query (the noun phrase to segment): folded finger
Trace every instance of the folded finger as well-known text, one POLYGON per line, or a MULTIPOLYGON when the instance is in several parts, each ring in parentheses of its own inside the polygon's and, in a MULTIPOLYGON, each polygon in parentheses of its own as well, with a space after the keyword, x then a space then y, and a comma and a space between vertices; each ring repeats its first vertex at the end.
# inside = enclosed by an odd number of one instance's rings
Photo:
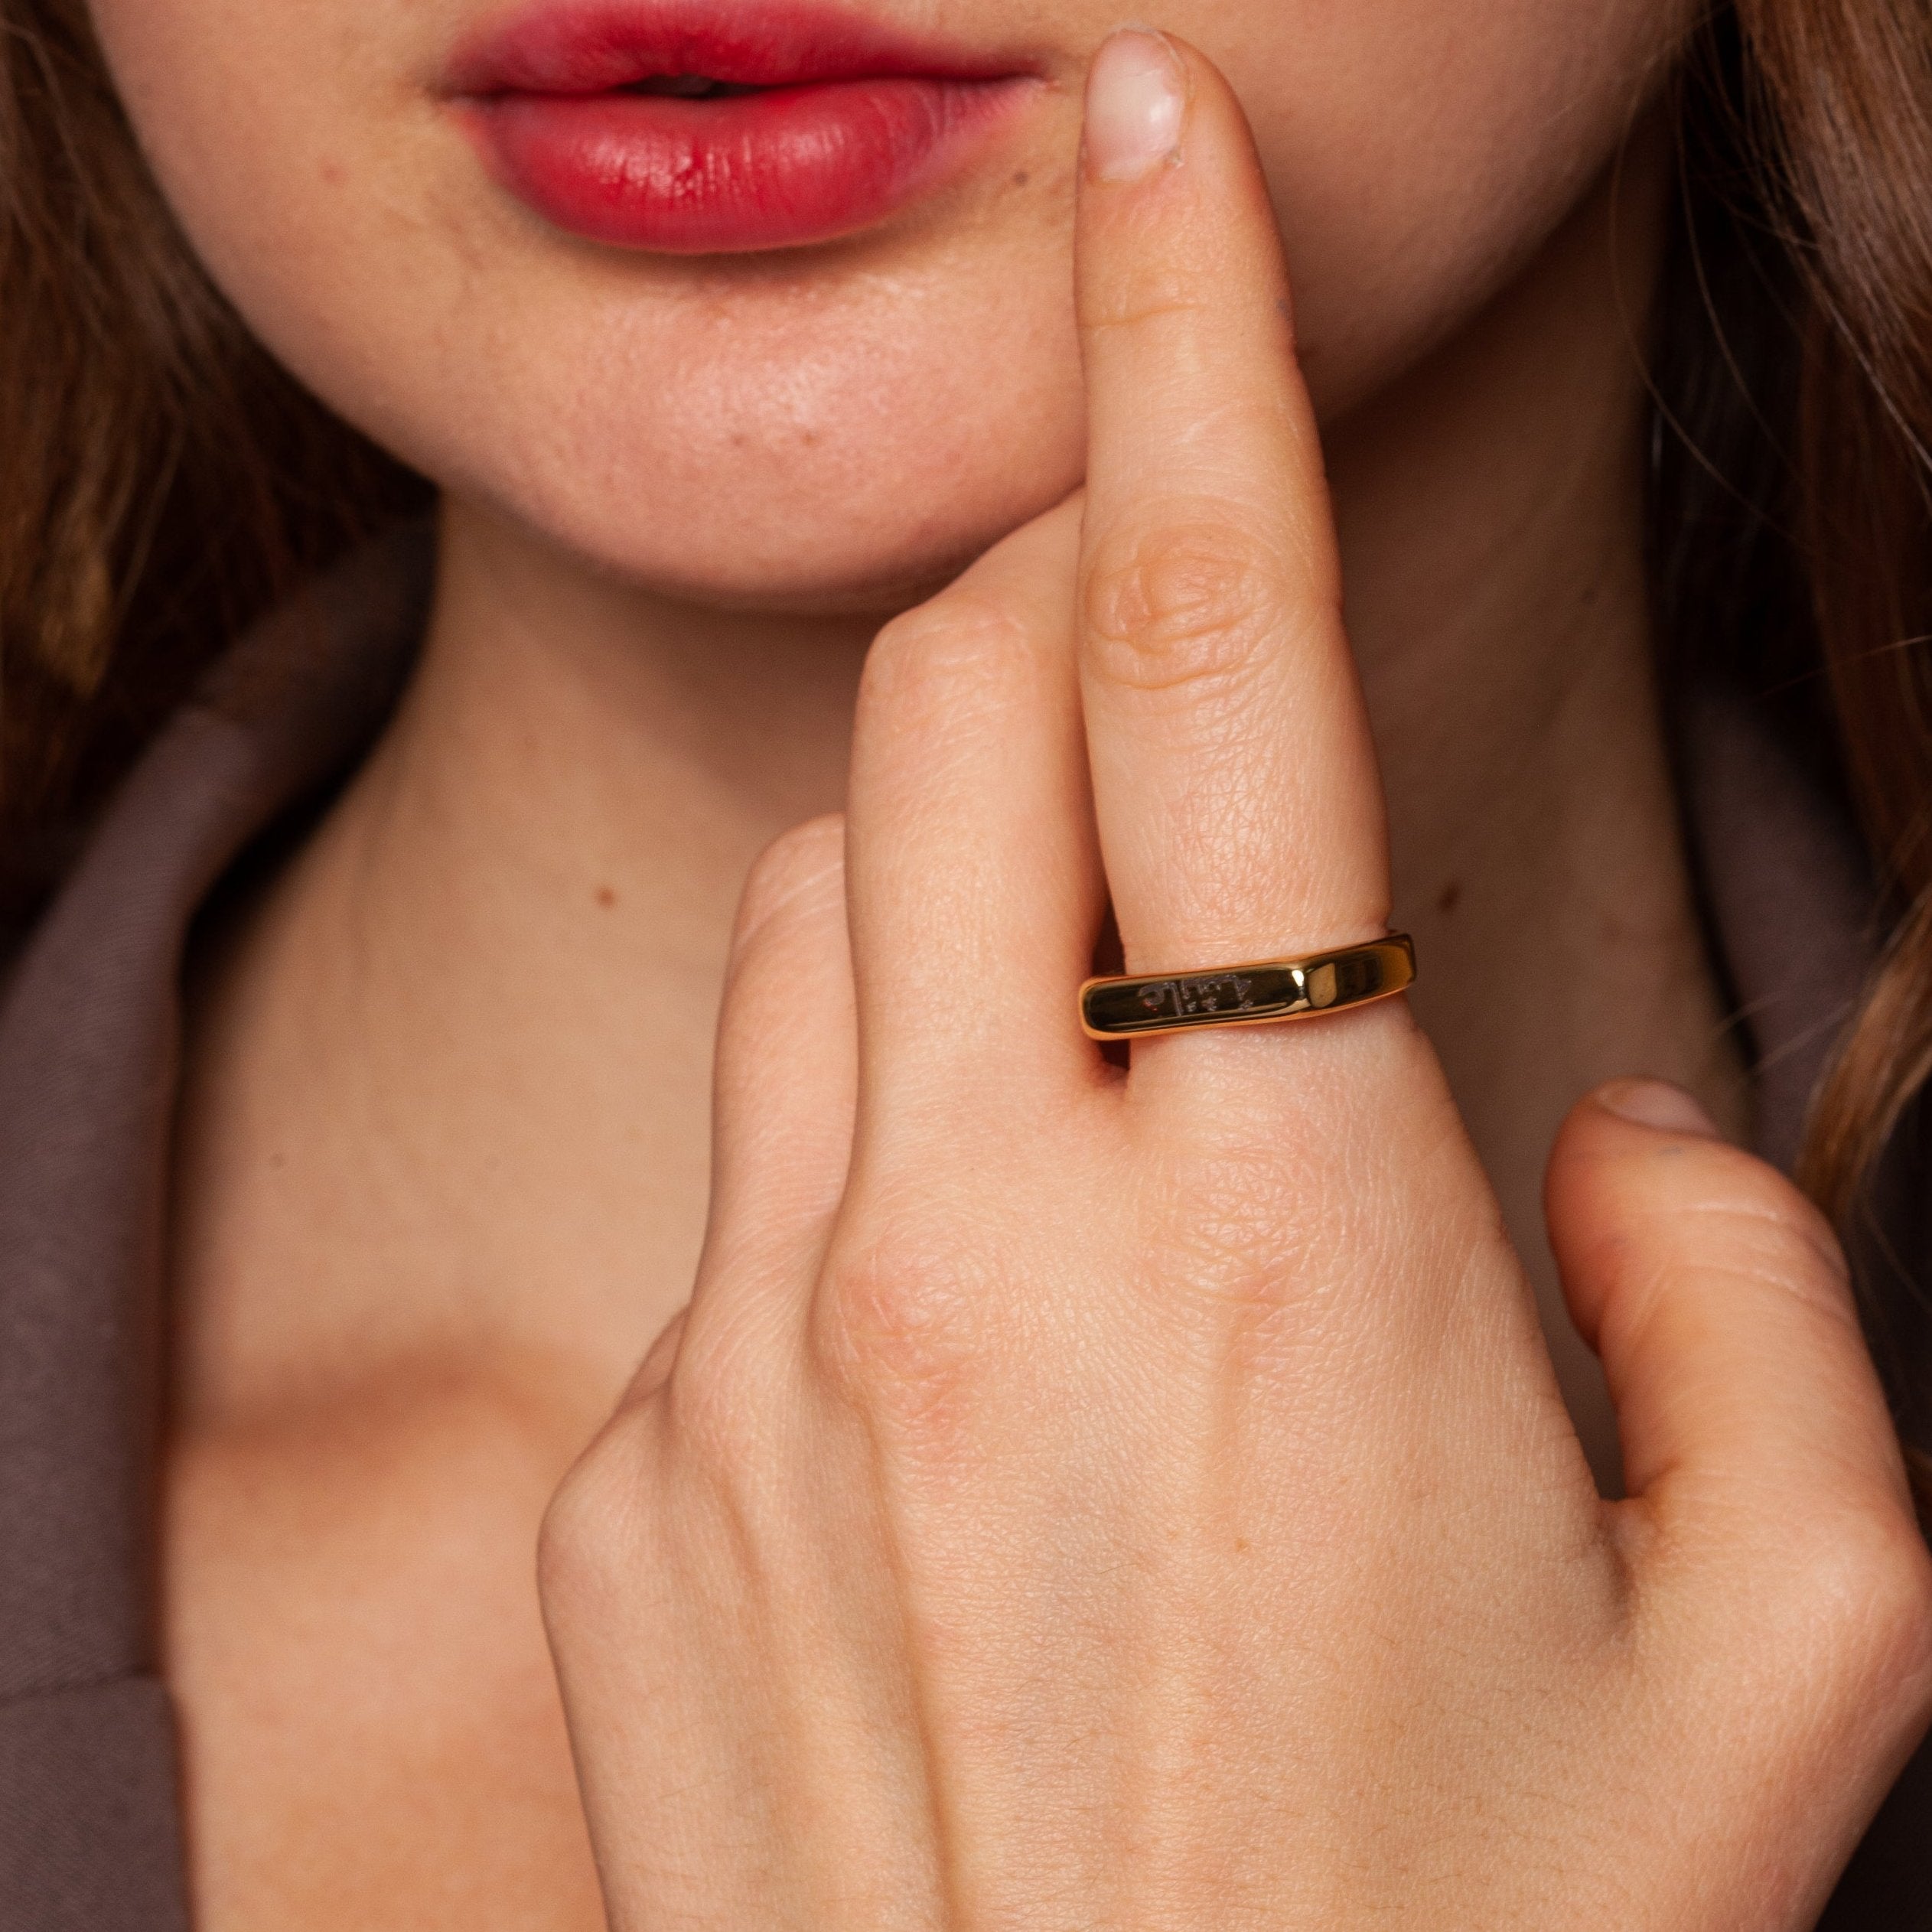
POLYGON ((1073 990, 1088 969, 1101 901, 1070 635, 1079 508, 1069 504, 1009 537, 941 595, 887 628, 869 660, 856 722, 848 811, 848 883, 861 1043, 862 1130, 888 1113, 927 1113, 956 1125, 975 1095, 993 1096, 1002 1118, 1059 1084, 1091 1079, 1094 1058, 1079 1028, 1073 990))
POLYGON ((1628 1490, 1653 1513, 1757 1520, 1772 1537, 1807 1521, 1862 1515, 1909 1530, 1911 1511, 1898 1439, 1862 1333, 1843 1256, 1828 1224, 1790 1182, 1767 1165, 1719 1139, 1688 1095, 1657 1082, 1618 1082, 1579 1105, 1562 1129, 1546 1186, 1551 1236, 1578 1328, 1601 1353, 1618 1415, 1628 1490))
POLYGON ((755 1305, 767 1315, 802 1308, 842 1193, 850 1158, 856 1087, 856 1035, 844 885, 843 822, 836 816, 815 819, 787 833, 763 854, 748 881, 739 913, 720 1018, 714 1067, 711 1211, 689 1332, 695 1341, 709 1337, 722 1321, 738 1324, 755 1305))

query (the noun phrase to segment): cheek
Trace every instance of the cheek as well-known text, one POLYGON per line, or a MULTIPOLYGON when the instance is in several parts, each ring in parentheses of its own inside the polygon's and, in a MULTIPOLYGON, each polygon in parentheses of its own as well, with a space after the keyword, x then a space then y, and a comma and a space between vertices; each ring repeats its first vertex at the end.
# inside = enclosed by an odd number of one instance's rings
POLYGON ((1262 0, 1233 7, 1191 0, 1201 41, 1236 79, 1269 172, 1295 281, 1298 333, 1319 407, 1331 419, 1367 399, 1458 326, 1517 273, 1596 179, 1666 74, 1697 9, 1689 0, 1367 0, 1354 5, 1262 0))

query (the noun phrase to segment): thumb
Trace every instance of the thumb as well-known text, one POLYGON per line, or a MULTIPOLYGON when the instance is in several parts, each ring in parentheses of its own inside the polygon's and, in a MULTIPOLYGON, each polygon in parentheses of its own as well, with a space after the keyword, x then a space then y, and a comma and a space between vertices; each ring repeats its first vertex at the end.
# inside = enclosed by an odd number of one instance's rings
POLYGON ((1650 1631, 1696 1631, 1705 1670, 1653 1693, 1661 1723, 1679 1736, 1687 1723, 1706 1728, 1702 1785, 1714 1800, 1735 1794, 1737 1817, 1767 1820, 1771 1834, 1751 1855, 1767 1871, 1783 1868, 1793 1846, 1829 1842, 1820 1870, 1838 1868, 1922 1735, 1932 1708, 1932 1559, 1914 1518, 1900 1448, 1862 1334, 1842 1253, 1825 1220, 1777 1170, 1724 1142, 1687 1094, 1651 1081, 1615 1082, 1578 1105, 1559 1133, 1546 1184, 1550 1231, 1575 1320, 1601 1354, 1618 1414, 1631 1500, 1611 1507, 1644 1582, 1650 1631))
POLYGON ((1860 1510, 1914 1526, 1901 1450, 1862 1336, 1842 1250, 1824 1217, 1775 1168, 1724 1142, 1689 1094, 1657 1081, 1613 1082, 1577 1105, 1558 1135, 1545 1187, 1549 1230, 1572 1319, 1602 1360, 1619 1420, 1627 1490, 1658 1513, 1717 1506, 1728 1514, 1754 1503, 1787 1526, 1860 1510))

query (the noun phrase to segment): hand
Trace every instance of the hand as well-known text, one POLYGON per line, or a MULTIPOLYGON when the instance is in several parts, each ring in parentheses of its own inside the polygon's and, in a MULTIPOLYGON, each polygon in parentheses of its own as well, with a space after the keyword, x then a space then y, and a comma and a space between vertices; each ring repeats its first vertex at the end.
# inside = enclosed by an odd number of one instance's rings
POLYGON ((1149 1038, 1122 1072, 1080 1034, 1074 1003, 1110 891, 1131 970, 1210 966, 1351 942, 1385 930, 1389 881, 1379 784, 1345 637, 1315 428, 1295 367, 1279 244, 1237 105, 1197 54, 1134 34, 1096 63, 1077 252, 1093 428, 1087 496, 1020 533, 878 641, 862 699, 848 822, 810 825, 773 850, 747 893, 719 1043, 714 1214, 695 1295, 552 1507, 542 1559, 546 1608, 615 1928, 1205 1927, 1795 1927, 1807 1924, 1932 1709, 1932 1577, 1832 1236, 1782 1178, 1707 1134, 1675 1090, 1634 1085, 1579 1106, 1554 1152, 1548 1208, 1573 1312, 1601 1352, 1620 1412, 1631 1498, 1601 1502, 1562 1409, 1522 1272, 1432 1053, 1399 1000, 1298 1025, 1149 1038))

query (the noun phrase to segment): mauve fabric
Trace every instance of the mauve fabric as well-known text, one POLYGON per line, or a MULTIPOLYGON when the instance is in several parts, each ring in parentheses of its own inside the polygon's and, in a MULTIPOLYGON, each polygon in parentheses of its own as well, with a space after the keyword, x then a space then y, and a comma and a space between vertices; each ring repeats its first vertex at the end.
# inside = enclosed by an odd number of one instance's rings
MULTIPOLYGON (((368 549, 246 638, 148 750, 17 959, 0 1008, 0 1932, 184 1932, 187 1926, 174 1718, 155 1668, 153 1522, 164 1365, 161 1262, 184 951, 195 914, 237 857, 287 812, 321 797, 354 764, 389 714, 412 659, 426 611, 431 561, 425 533, 411 530, 368 549)), ((1811 1083, 1868 963, 1868 889, 1855 842, 1745 706, 1707 704, 1693 717, 1689 806, 1715 926, 1756 1054, 1763 1151, 1788 1162, 1811 1083)), ((1932 1751, 1915 1760, 1849 1871, 1823 1922, 1833 1932, 1910 1932, 1932 1926, 1932 1751)), ((1894 1175, 1888 1253, 1904 1285, 1878 1337, 1907 1419, 1915 1418, 1932 1351, 1923 1315, 1924 1169, 1894 1175)))
POLYGON ((182 1876, 174 1727, 165 1688, 155 1676, 153 1520, 164 1340, 160 1308, 162 1219, 176 1071, 181 956, 194 912, 243 848, 282 812, 343 772, 380 728, 399 687, 427 608, 428 547, 413 531, 377 546, 251 634, 141 760, 14 968, 0 1011, 0 1932, 180 1932, 190 1924, 182 1876))

